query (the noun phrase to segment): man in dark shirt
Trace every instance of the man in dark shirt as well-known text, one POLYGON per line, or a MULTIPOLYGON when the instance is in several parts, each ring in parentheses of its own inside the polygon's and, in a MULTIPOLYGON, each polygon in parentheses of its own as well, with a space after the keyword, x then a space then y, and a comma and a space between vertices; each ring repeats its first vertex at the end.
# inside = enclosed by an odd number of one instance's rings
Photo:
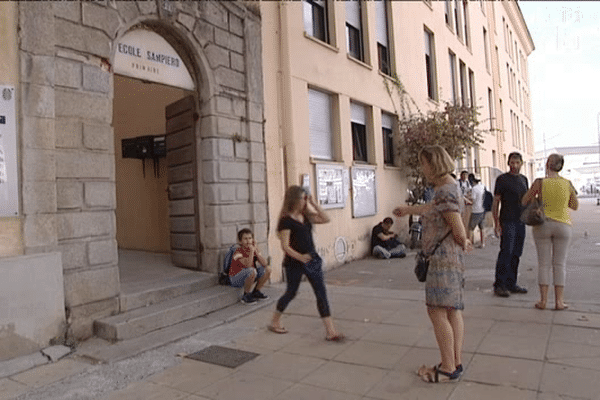
POLYGON ((397 234, 389 230, 393 224, 392 218, 386 217, 383 221, 378 224, 372 229, 371 248, 372 255, 378 258, 383 258, 388 259, 391 257, 397 257, 401 258, 406 256, 406 248, 397 238, 397 234))
POLYGON ((518 266, 523 250, 526 229, 524 223, 520 221, 520 215, 522 210, 521 199, 528 189, 528 179, 520 173, 523 162, 521 154, 517 152, 509 153, 508 162, 510 171, 499 176, 496 181, 492 209, 496 236, 501 237, 500 248, 496 265, 494 288, 494 293, 501 297, 509 297, 510 293, 527 293, 527 289, 517 285, 518 266))

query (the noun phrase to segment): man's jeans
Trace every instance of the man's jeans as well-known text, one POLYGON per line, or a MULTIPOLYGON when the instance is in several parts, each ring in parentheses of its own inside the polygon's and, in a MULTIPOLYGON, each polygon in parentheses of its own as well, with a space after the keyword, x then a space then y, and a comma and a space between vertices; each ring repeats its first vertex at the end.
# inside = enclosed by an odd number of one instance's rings
POLYGON ((519 261, 523 251, 526 229, 525 224, 519 221, 509 221, 507 222, 501 222, 502 232, 501 236, 500 249, 497 260, 496 267, 494 288, 509 290, 513 289, 516 285, 518 272, 519 261))
POLYGON ((392 257, 404 257, 406 254, 406 248, 404 244, 400 244, 392 249, 388 250, 381 246, 377 245, 373 247, 372 255, 377 258, 388 259, 392 257))

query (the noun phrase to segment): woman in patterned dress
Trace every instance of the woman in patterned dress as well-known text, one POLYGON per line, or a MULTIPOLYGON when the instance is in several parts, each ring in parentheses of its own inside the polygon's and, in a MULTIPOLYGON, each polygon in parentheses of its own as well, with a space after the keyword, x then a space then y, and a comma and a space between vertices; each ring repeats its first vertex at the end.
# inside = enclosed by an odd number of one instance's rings
POLYGON ((421 366, 418 371, 419 377, 428 382, 457 381, 462 373, 462 349, 464 338, 464 324, 462 314, 464 307, 463 297, 464 287, 464 270, 463 253, 472 250, 472 242, 468 239, 461 215, 464 208, 464 198, 455 181, 450 175, 454 167, 454 162, 442 146, 424 146, 419 155, 422 172, 426 179, 433 184, 435 193, 431 202, 423 205, 397 207, 393 214, 400 217, 411 214, 418 214, 422 216, 423 226, 422 250, 429 255, 438 242, 451 231, 431 257, 426 283, 426 302, 428 315, 433 325, 436 338, 441 355, 441 363, 433 367, 421 366))

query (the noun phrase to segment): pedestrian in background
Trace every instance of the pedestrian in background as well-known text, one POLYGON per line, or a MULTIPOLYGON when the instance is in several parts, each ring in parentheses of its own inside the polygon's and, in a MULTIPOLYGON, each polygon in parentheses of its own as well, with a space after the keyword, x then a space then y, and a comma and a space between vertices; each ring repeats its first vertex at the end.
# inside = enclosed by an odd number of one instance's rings
POLYGON ((432 367, 422 366, 418 371, 418 375, 427 382, 457 381, 463 372, 462 359, 462 350, 464 339, 464 325, 462 313, 464 306, 464 268, 463 253, 472 249, 472 242, 468 239, 461 215, 464 205, 464 199, 456 181, 449 175, 454 167, 454 161, 441 146, 424 146, 418 156, 423 174, 434 187, 434 197, 429 204, 397 207, 393 212, 397 217, 414 214, 422 215, 423 227, 422 247, 424 252, 431 253, 436 244, 440 243, 439 247, 430 258, 430 262, 426 280, 426 302, 428 315, 433 325, 437 342, 441 355, 441 363, 432 367), (451 235, 446 236, 450 231, 451 235))
POLYGON ((552 275, 555 293, 555 310, 563 310, 569 307, 564 303, 564 288, 566 277, 566 261, 568 253, 568 249, 572 236, 572 224, 569 209, 577 210, 579 205, 576 190, 570 181, 558 175, 564 164, 564 157, 559 154, 551 154, 548 158, 546 164, 546 177, 542 179, 536 179, 522 200, 523 206, 537 198, 541 200, 545 218, 544 224, 533 226, 533 232, 538 258, 538 280, 540 292, 540 299, 534 306, 539 309, 545 309, 548 295, 548 288, 552 275))
POLYGON ((283 263, 285 269, 287 285, 286 291, 276 304, 276 310, 268 327, 270 331, 282 334, 288 332, 280 323, 282 314, 290 302, 296 295, 303 275, 306 276, 314 291, 317 302, 317 308, 326 330, 326 341, 341 341, 345 336, 337 331, 332 320, 327 296, 322 267, 322 260, 316 251, 312 234, 312 225, 328 223, 330 219, 324 211, 302 187, 292 186, 286 191, 277 229, 279 238, 285 257, 283 263))
POLYGON ((500 297, 509 297, 511 293, 527 293, 527 289, 517 285, 518 268, 523 249, 526 231, 525 225, 520 219, 523 208, 521 201, 528 188, 528 179, 520 173, 523 162, 521 154, 513 151, 508 158, 509 172, 502 174, 496 179, 492 209, 496 236, 500 237, 500 249, 496 264, 494 288, 494 294, 500 297))
POLYGON ((469 221, 469 238, 474 244, 474 229, 479 226, 480 236, 480 241, 477 247, 481 248, 485 248, 484 227, 484 223, 486 214, 483 203, 485 188, 481 182, 481 179, 476 174, 469 174, 469 180, 472 186, 471 192, 472 202, 472 212, 469 221))

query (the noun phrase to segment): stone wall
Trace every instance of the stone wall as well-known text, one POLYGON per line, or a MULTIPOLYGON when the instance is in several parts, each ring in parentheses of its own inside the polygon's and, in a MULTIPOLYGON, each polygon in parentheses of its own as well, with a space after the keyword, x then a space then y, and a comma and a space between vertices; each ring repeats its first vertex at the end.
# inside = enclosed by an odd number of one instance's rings
POLYGON ((188 68, 196 80, 200 111, 197 133, 198 187, 200 192, 199 223, 201 227, 202 270, 216 271, 223 249, 235 240, 235 233, 241 226, 252 226, 259 242, 266 243, 267 229, 260 35, 260 18, 238 3, 205 2, 121 1, 76 2, 20 2, 19 9, 21 83, 21 123, 24 242, 25 254, 58 251, 62 253, 66 307, 72 335, 79 338, 91 336, 93 319, 118 312, 119 281, 115 213, 116 206, 112 116, 113 78, 110 67, 116 40, 131 28, 142 24, 164 35, 189 64, 188 68))

